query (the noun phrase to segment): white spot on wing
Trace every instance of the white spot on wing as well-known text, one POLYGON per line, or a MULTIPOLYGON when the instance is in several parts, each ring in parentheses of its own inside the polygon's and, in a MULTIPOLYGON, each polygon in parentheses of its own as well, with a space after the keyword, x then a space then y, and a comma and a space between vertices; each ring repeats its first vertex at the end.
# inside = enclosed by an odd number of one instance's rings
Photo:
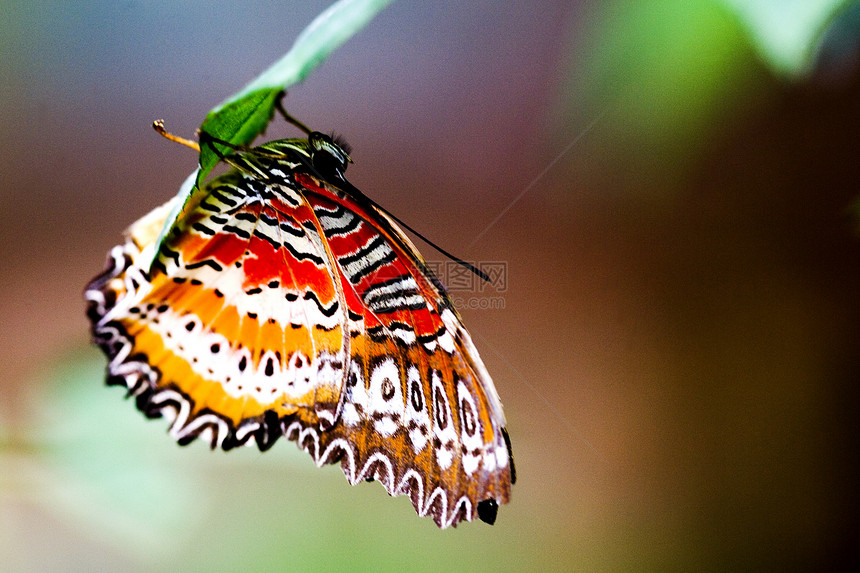
POLYGON ((434 370, 431 376, 432 380, 432 388, 434 433, 440 444, 435 450, 437 462, 444 471, 452 464, 454 453, 458 447, 458 434, 453 421, 451 408, 439 373, 434 370), (444 422, 444 429, 442 425, 440 421, 444 422))
POLYGON ((409 436, 416 454, 421 452, 428 443, 431 425, 429 411, 418 368, 411 364, 407 370, 407 386, 408 390, 404 418, 404 424, 409 430, 409 436), (417 396, 413 396, 413 392, 417 390, 417 396), (415 409, 416 402, 420 409, 415 409))
POLYGON ((474 398, 462 381, 458 381, 457 389, 460 411, 460 435, 465 451, 462 462, 464 470, 467 474, 472 474, 478 467, 484 445, 478 412, 474 398))
POLYGON ((343 409, 341 416, 345 425, 352 427, 358 425, 362 419, 368 403, 368 396, 360 364, 351 360, 350 367, 350 374, 347 379, 346 394, 343 409), (350 386, 354 380, 355 386, 350 386))
POLYGON ((369 411, 374 420, 374 427, 378 433, 384 437, 390 437, 399 428, 399 421, 403 419, 403 410, 404 404, 398 367, 393 359, 389 358, 379 363, 371 372, 369 399, 369 411))

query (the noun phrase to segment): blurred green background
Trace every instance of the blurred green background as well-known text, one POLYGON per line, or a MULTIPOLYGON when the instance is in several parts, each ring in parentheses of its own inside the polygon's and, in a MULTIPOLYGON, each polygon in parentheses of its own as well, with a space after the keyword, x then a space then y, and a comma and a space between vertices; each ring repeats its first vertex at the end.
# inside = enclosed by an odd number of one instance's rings
MULTIPOLYGON (((858 226, 860 103, 860 10, 856 2, 740 0, 473 2, 396 2, 288 96, 288 109, 316 130, 341 132, 354 147, 350 178, 360 189, 443 246, 468 260, 505 262, 508 290, 458 293, 469 302, 493 295, 503 308, 463 308, 463 314, 504 401, 520 479, 494 527, 476 523, 440 532, 429 519, 418 519, 406 498, 390 499, 377 483, 348 487, 338 467, 317 468, 292 444, 284 442, 269 451, 210 452, 200 444, 180 449, 166 434, 166 422, 145 420, 118 388, 103 388, 104 359, 89 344, 81 292, 129 223, 173 195, 194 165, 195 153, 159 138, 149 127, 161 117, 172 132, 190 137, 207 112, 278 58, 327 2, 247 2, 230 6, 198 2, 4 2, 0 6, 0 338, 0 567, 5 571, 313 570, 630 571, 820 570, 858 564, 858 387, 860 381, 860 235, 858 226)), ((291 133, 278 124, 267 139, 291 133)))

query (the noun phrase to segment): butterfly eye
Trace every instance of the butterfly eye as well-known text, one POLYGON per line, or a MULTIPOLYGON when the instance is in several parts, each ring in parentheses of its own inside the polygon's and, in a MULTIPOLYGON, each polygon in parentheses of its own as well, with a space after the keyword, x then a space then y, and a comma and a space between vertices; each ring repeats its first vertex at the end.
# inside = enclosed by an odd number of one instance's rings
POLYGON ((308 137, 311 148, 311 158, 314 168, 322 175, 326 177, 332 176, 337 179, 342 179, 348 163, 352 162, 344 145, 334 141, 330 136, 317 132, 312 132, 308 137))

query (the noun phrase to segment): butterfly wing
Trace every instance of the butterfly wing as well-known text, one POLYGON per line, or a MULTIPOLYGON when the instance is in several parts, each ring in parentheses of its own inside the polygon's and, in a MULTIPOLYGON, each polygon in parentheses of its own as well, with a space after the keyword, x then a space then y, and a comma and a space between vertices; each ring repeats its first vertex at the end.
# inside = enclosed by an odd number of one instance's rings
POLYGON ((316 215, 329 246, 335 256, 350 314, 351 360, 340 423, 322 434, 295 422, 293 431, 306 433, 299 441, 306 444, 320 464, 329 459, 328 451, 344 450, 342 466, 351 484, 370 477, 381 481, 390 495, 409 494, 419 515, 431 515, 439 526, 455 525, 461 519, 471 520, 476 513, 486 521, 493 521, 496 507, 510 500, 510 485, 515 477, 502 407, 491 380, 466 330, 445 292, 410 241, 385 214, 370 203, 364 203, 313 177, 300 175, 296 177, 316 215))
POLYGON ((172 417, 171 434, 184 444, 202 435, 213 445, 228 449, 253 437, 264 450, 282 433, 281 418, 299 418, 309 425, 331 425, 337 416, 348 353, 344 347, 346 322, 326 251, 310 220, 315 217, 299 195, 287 187, 259 186, 256 181, 232 173, 213 182, 196 198, 162 247, 151 274, 141 267, 173 203, 158 208, 128 229, 126 244, 113 248, 107 270, 89 285, 86 292, 95 338, 109 356, 108 383, 126 386, 141 410, 151 417, 172 417))
POLYGON ((478 516, 492 524, 498 505, 508 502, 515 475, 501 405, 492 382, 449 299, 409 240, 383 212, 310 175, 289 173, 277 184, 232 172, 213 181, 191 201, 148 272, 142 267, 172 204, 158 208, 130 227, 125 244, 112 249, 108 267, 86 290, 94 337, 109 357, 108 382, 125 386, 148 417, 170 416, 172 435, 183 445, 200 436, 225 450, 253 439, 264 450, 283 434, 311 453, 318 465, 340 462, 350 484, 376 478, 391 495, 409 495, 418 514, 431 516, 441 528, 478 516))

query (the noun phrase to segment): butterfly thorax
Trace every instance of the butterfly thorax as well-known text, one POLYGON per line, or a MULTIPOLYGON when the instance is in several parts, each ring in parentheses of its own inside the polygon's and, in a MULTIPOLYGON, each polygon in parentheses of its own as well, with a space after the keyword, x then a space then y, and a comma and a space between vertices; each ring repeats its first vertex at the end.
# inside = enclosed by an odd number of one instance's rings
POLYGON ((344 174, 350 161, 348 144, 332 137, 318 132, 311 132, 307 138, 291 138, 272 141, 239 154, 225 157, 226 162, 250 177, 266 183, 281 183, 292 180, 290 176, 300 173, 310 175, 331 185, 339 187, 345 182, 344 174))

